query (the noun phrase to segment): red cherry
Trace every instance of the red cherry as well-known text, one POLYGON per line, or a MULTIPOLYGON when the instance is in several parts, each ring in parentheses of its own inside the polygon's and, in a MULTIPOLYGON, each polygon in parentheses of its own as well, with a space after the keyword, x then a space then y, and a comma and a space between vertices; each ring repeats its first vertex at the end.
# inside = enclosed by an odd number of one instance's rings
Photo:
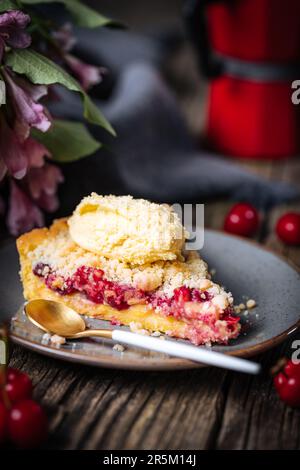
POLYGON ((291 245, 300 245, 300 214, 291 212, 292 213, 287 213, 281 217, 279 219, 276 226, 276 231, 279 238, 285 243, 291 245))
POLYGON ((274 385, 282 401, 293 407, 300 407, 300 364, 296 364, 291 361, 288 361, 283 368, 274 378, 274 385))
POLYGON ((249 237, 253 235, 257 231, 259 224, 259 216, 258 212, 255 207, 247 203, 238 203, 233 206, 230 210, 225 219, 224 226, 224 230, 227 232, 242 236, 249 237))
POLYGON ((7 411, 3 403, 1 401, 0 403, 0 444, 4 442, 6 438, 7 432, 7 411))
POLYGON ((44 442, 47 436, 47 418, 42 408, 33 400, 25 399, 13 405, 10 411, 8 419, 8 433, 11 441, 19 447, 24 448, 33 448, 37 447, 44 442))
POLYGON ((7 373, 7 382, 5 386, 5 389, 7 393, 9 400, 12 404, 22 399, 31 398, 32 394, 32 383, 28 375, 18 370, 12 368, 8 368, 7 373))
POLYGON ((191 289, 185 286, 181 286, 181 287, 174 289, 174 297, 175 301, 178 301, 187 302, 191 300, 191 289))
POLYGON ((288 361, 284 367, 284 373, 289 377, 297 376, 299 375, 300 377, 300 363, 298 362, 292 362, 291 360, 289 361, 288 361))

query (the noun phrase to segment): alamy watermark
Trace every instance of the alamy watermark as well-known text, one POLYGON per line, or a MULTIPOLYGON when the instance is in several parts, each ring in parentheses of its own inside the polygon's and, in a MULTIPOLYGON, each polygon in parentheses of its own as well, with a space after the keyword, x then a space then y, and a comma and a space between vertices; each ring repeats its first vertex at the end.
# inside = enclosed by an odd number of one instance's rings
POLYGON ((291 87, 293 91, 291 96, 291 100, 294 105, 299 105, 300 103, 300 80, 294 80, 292 83, 291 87))
POLYGON ((300 364, 300 339, 293 341, 291 347, 294 351, 291 356, 291 359, 294 364, 300 364))
POLYGON ((199 250, 203 248, 204 244, 204 204, 180 204, 176 203, 172 205, 173 210, 177 213, 180 219, 182 224, 187 230, 188 234, 187 239, 185 243, 185 248, 187 251, 192 250, 199 250))

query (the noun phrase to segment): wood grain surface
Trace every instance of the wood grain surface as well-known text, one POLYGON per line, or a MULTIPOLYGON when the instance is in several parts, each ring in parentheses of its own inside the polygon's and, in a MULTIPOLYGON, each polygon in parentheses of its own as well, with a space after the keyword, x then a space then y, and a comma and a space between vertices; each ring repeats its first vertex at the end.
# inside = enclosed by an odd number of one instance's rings
MULTIPOLYGON (((258 378, 211 368, 196 370, 165 373, 144 373, 99 369, 66 363, 40 356, 16 346, 12 350, 10 364, 29 373, 35 385, 35 396, 47 410, 50 420, 50 438, 47 446, 51 448, 78 449, 300 449, 300 411, 286 407, 277 397, 268 370, 280 356, 292 354, 291 340, 258 358, 263 363, 264 373, 258 378)), ((193 55, 189 47, 185 45, 170 62, 167 75, 173 77, 177 84, 176 92, 193 134, 200 134, 203 124, 203 113, 206 89, 199 79, 193 55)), ((294 159, 275 164, 269 163, 262 164, 241 162, 243 166, 268 178, 276 178, 287 182, 300 184, 300 159, 294 159)), ((283 247, 275 238, 273 229, 278 216, 287 209, 286 205, 264 214, 264 221, 258 240, 285 256, 300 266, 300 249, 283 247)), ((231 203, 223 200, 206 202, 206 227, 221 228, 226 211, 231 203)), ((294 204, 291 208, 300 210, 300 204, 294 204)))

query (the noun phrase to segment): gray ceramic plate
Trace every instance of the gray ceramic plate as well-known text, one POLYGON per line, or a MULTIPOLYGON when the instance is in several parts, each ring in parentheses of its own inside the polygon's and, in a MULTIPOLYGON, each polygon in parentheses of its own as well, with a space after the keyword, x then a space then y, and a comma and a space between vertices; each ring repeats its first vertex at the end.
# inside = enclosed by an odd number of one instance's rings
MULTIPOLYGON (((300 326, 300 274, 281 258, 254 243, 214 231, 206 230, 204 248, 201 253, 208 262, 211 268, 215 268, 217 273, 215 279, 221 281, 233 294, 237 303, 244 302, 246 298, 254 298, 258 306, 242 319, 243 331, 239 338, 233 341, 227 346, 213 346, 214 350, 241 356, 249 356, 267 350, 285 339, 300 326)), ((122 353, 113 350, 111 342, 103 340, 72 341, 58 348, 42 342, 42 332, 25 319, 21 308, 12 322, 12 337, 15 342, 40 353, 70 361, 105 367, 152 370, 192 368, 200 365, 188 361, 169 357, 165 355, 128 348, 122 353)), ((14 245, 8 245, 0 250, 1 282, 0 292, 1 304, 1 315, 12 316, 20 307, 24 301, 18 276, 18 260, 14 245)), ((95 327, 110 327, 109 323, 96 320, 86 320, 95 327)))

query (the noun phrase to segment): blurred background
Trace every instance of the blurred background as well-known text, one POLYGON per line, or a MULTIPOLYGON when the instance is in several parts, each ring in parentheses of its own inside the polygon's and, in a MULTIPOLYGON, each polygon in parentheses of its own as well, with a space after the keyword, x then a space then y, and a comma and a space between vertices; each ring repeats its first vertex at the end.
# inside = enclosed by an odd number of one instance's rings
POLYGON ((174 46, 174 54, 168 57, 165 63, 161 64, 164 76, 172 86, 175 92, 180 97, 180 105, 187 119, 191 130, 196 136, 203 129, 206 91, 206 80, 199 80, 200 73, 194 49, 188 38, 183 12, 186 0, 154 0, 150 2, 146 0, 105 0, 100 2, 96 0, 88 0, 86 3, 110 17, 119 20, 127 26, 129 31, 144 34, 149 37, 156 37, 170 41, 174 46))
MULTIPOLYGON (((108 144, 97 155, 65 167, 66 183, 61 190, 63 194, 60 214, 66 215, 82 196, 93 190, 102 193, 130 194, 166 202, 205 202, 222 199, 249 202, 263 210, 294 199, 298 195, 296 185, 274 182, 282 177, 282 168, 286 166, 286 159, 298 155, 299 133, 299 108, 291 103, 291 82, 298 77, 298 46, 300 26, 297 14, 297 2, 289 0, 290 11, 282 17, 280 3, 276 0, 271 11, 269 0, 257 1, 237 0, 218 2, 202 2, 197 0, 127 1, 91 1, 87 4, 125 25, 126 29, 77 30, 76 52, 83 60, 104 66, 107 70, 100 85, 95 86, 90 93, 117 131, 117 139, 110 139, 97 131, 96 137, 108 144), (289 32, 286 40, 279 35, 280 27, 289 32), (74 193, 74 180, 77 185, 74 193)), ((55 113, 61 112, 63 117, 79 118, 75 102, 64 99, 60 109, 55 108, 55 113)))

